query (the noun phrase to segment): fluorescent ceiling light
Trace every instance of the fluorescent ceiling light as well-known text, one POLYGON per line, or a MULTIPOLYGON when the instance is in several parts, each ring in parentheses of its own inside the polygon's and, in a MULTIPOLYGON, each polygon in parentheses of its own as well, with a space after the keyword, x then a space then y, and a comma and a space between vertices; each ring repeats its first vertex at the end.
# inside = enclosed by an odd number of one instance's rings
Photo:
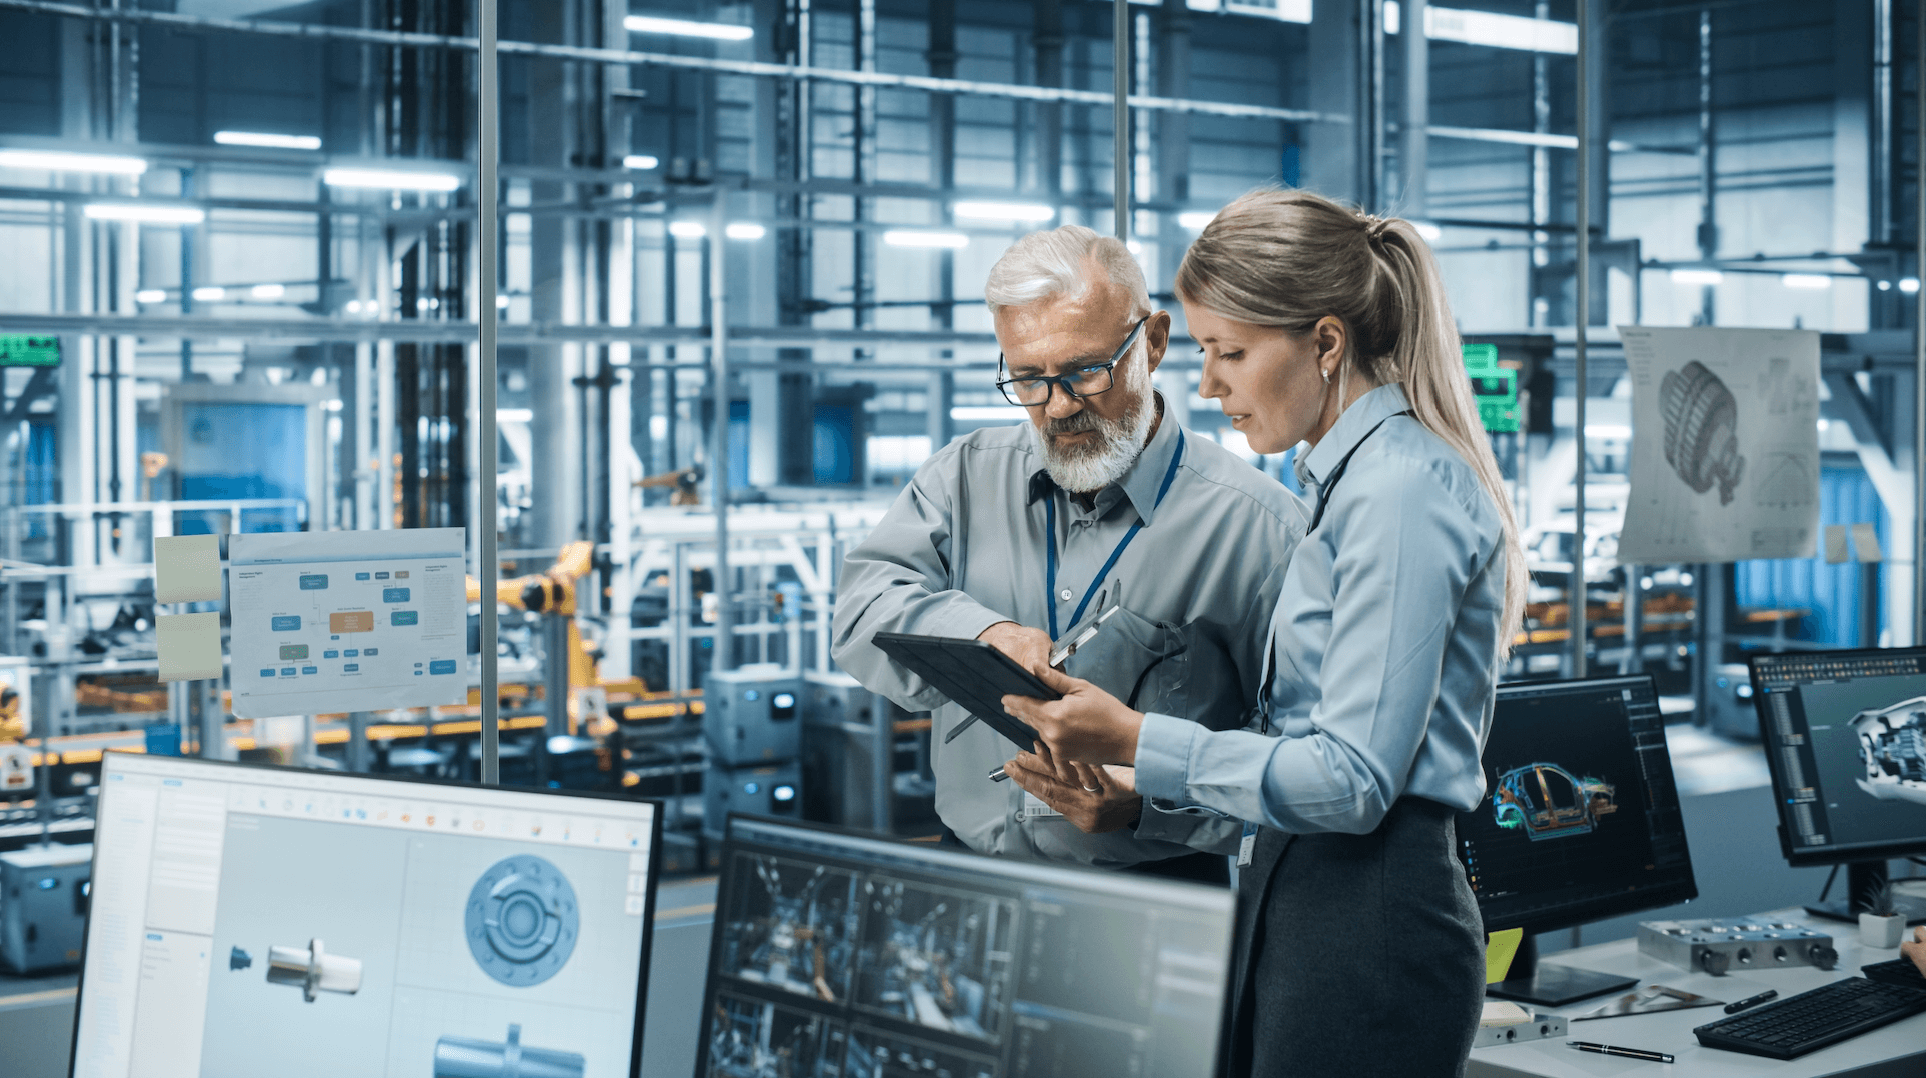
POLYGON ((360 314, 362 307, 361 301, 357 299, 350 299, 345 305, 345 311, 350 314, 360 314))
POLYGON ((214 134, 214 141, 218 144, 303 150, 318 150, 322 143, 320 137, 314 136, 235 131, 219 131, 214 134))
POLYGON ((1041 204, 965 201, 953 204, 953 211, 956 216, 965 218, 1035 222, 1049 221, 1057 215, 1054 207, 1041 204))
POLYGON ((1833 282, 1831 275, 1819 274, 1807 274, 1787 273, 1782 276, 1781 281, 1785 288, 1800 290, 1822 290, 1829 289, 1833 282))
POLYGON ((1017 405, 1000 405, 996 406, 953 406, 950 411, 951 420, 978 422, 993 422, 1019 420, 1026 418, 1028 409, 1017 405))
POLYGON ((744 25, 702 22, 679 19, 637 15, 629 15, 624 20, 625 28, 631 32, 640 33, 650 33, 728 41, 743 41, 753 37, 753 28, 744 25))
POLYGON ((224 288, 217 286, 202 286, 192 289, 192 298, 197 301, 208 302, 215 302, 223 300, 226 294, 224 288))
POLYGON ((324 170, 323 181, 329 186, 359 188, 448 192, 458 189, 461 185, 460 177, 443 173, 412 171, 337 168, 324 170))
POLYGON ((508 308, 510 304, 510 297, 498 293, 495 300, 496 309, 503 310, 508 308))
POLYGON ((1909 293, 1916 293, 1919 289, 1919 282, 1917 278, 1902 278, 1899 282, 1899 287, 1902 292, 1909 293))
POLYGON ((699 239, 706 236, 706 228, 701 222, 685 220, 676 220, 668 223, 668 232, 675 237, 685 239, 699 239))
POLYGON ((533 418, 533 410, 528 408, 497 408, 496 415, 498 422, 531 423, 533 418))
POLYGON ((731 222, 726 225, 725 234, 729 239, 740 240, 758 240, 764 237, 766 230, 763 225, 751 222, 731 222))
POLYGON ((135 301, 144 304, 155 304, 167 302, 167 294, 165 290, 157 289, 146 289, 135 292, 135 301))
POLYGON ((623 158, 623 168, 634 170, 649 170, 656 169, 659 165, 659 159, 652 155, 628 155, 623 158))
POLYGON ((1214 211, 1191 211, 1178 214, 1178 222, 1182 228, 1194 231, 1202 231, 1213 220, 1216 215, 1214 211))
POLYGON ((84 209, 85 216, 92 219, 128 221, 164 224, 198 224, 205 220, 205 211, 200 208, 189 206, 130 203, 90 203, 84 209))
POLYGON ((277 283, 253 285, 249 292, 254 299, 270 300, 282 298, 286 291, 285 286, 277 283))
POLYGON ((1629 440, 1633 433, 1629 425, 1588 424, 1585 428, 1586 437, 1617 440, 1629 440))
POLYGON ((892 246, 919 248, 963 248, 969 244, 969 237, 963 233, 912 230, 887 230, 883 237, 885 243, 892 246))
POLYGON ((1424 221, 1410 221, 1414 229, 1427 243, 1435 243, 1442 238, 1442 230, 1438 225, 1424 221))
POLYGON ((37 170, 87 172, 132 175, 139 175, 147 171, 147 162, 139 158, 121 156, 53 151, 7 149, 0 151, 0 167, 37 170))
POLYGON ((1671 280, 1676 284, 1695 285, 1717 285, 1723 281, 1722 271, 1707 269, 1674 269, 1670 271, 1671 280))
MULTIPOLYGON (((1443 8, 1427 4, 1425 10, 1425 32, 1428 39, 1527 51, 1575 55, 1577 51, 1577 28, 1575 23, 1545 20, 1493 12, 1443 8)), ((1386 0, 1384 7, 1384 24, 1387 35, 1400 32, 1400 8, 1396 0, 1386 0)))
POLYGON ((1275 18, 1282 21, 1304 24, 1311 21, 1312 0, 1200 0, 1188 0, 1187 6, 1194 10, 1222 10, 1230 13, 1275 18))

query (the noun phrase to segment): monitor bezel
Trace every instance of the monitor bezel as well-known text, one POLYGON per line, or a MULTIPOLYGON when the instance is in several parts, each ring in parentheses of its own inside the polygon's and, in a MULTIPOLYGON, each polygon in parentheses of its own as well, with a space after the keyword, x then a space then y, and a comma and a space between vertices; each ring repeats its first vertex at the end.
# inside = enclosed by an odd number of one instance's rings
MULTIPOLYGON (((309 768, 250 761, 227 761, 184 756, 164 758, 168 761, 206 766, 225 771, 313 775, 322 777, 406 783, 430 787, 531 794, 652 805, 649 862, 649 886, 646 892, 630 1059, 629 1078, 641 1078, 645 1019, 657 897, 660 881, 664 802, 653 798, 634 798, 608 792, 494 785, 470 781, 309 768)), ((75 992, 73 1031, 70 1037, 68 1078, 74 1078, 77 1066, 81 1008, 85 999, 85 980, 94 906, 92 882, 97 876, 100 842, 101 815, 96 811, 93 852, 89 862, 89 892, 75 992)), ((102 754, 100 792, 104 792, 108 766, 116 756, 149 759, 145 754, 108 750, 102 754)))
MULTIPOLYGON (((1524 917, 1488 920, 1483 901, 1477 903, 1486 933, 1517 928, 1533 934, 1572 928, 1611 917, 1624 916, 1661 909, 1695 900, 1699 896, 1688 836, 1680 835, 1685 844, 1685 879, 1650 889, 1616 893, 1524 917)), ((1515 694, 1538 693, 1550 690, 1585 688, 1593 689, 1613 684, 1641 683, 1656 701, 1658 696, 1654 680, 1650 674, 1626 674, 1595 678, 1501 682, 1494 697, 1494 722, 1496 705, 1510 691, 1515 694)), ((1683 833, 1683 799, 1677 792, 1676 771, 1672 771, 1675 798, 1680 805, 1683 833)), ((1480 797, 1477 812, 1485 809, 1490 790, 1480 797)), ((1481 749, 1479 765, 1482 774, 1485 766, 1481 749)), ((1668 768, 1671 760, 1667 746, 1668 768)), ((1461 846, 1460 864, 1463 868, 1461 846)))
MULTIPOLYGON (((722 985, 713 956, 720 953, 726 911, 724 904, 738 842, 735 823, 739 820, 759 825, 771 824, 785 829, 867 840, 940 856, 1008 863, 1011 859, 982 854, 963 846, 949 847, 933 841, 807 821, 736 811, 729 814, 718 851, 716 900, 701 1000, 701 1017, 698 1028, 692 1078, 706 1078, 713 1011, 708 1005, 722 985)), ((1233 899, 1228 975, 1236 973, 1235 893, 1233 889, 1175 879, 1140 877, 1137 882, 1220 898, 1229 892, 1233 899)), ((1101 878, 1113 875, 1115 871, 1059 862, 1016 862, 1025 866, 1101 878)), ((1226 1020, 1220 1022, 1214 1056, 1222 1053, 1233 989, 1227 979, 1221 1001, 1226 1020)))
MULTIPOLYGON (((1926 831, 1917 840, 1849 847, 1797 847, 1792 839, 1793 829, 1788 826, 1789 803, 1785 796, 1785 778, 1780 754, 1771 751, 1770 721, 1767 715, 1765 690, 1758 668, 1759 661, 1772 659, 1790 653, 1749 654, 1747 664, 1753 696, 1754 713, 1769 770, 1778 836, 1783 856, 1791 867, 1820 867, 1863 862, 1881 862, 1895 858, 1926 854, 1926 831)), ((1835 650, 1828 649, 1822 653, 1826 658, 1852 659, 1911 652, 1926 661, 1926 647, 1835 650)))

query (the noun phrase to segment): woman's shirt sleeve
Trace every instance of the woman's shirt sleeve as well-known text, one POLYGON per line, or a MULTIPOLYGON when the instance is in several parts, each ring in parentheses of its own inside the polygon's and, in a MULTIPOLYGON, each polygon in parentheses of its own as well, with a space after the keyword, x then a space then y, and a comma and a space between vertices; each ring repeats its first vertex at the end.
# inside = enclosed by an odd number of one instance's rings
MULTIPOLYGON (((1302 657, 1316 664, 1321 696, 1308 713, 1308 731, 1287 728, 1281 738, 1248 731, 1215 732, 1168 716, 1147 715, 1139 735, 1136 780, 1141 793, 1293 832, 1370 832, 1403 793, 1440 692, 1442 671, 1468 587, 1499 551, 1492 531, 1463 502, 1463 484, 1450 482, 1439 463, 1386 453, 1358 463, 1334 492, 1321 533, 1308 536, 1298 557, 1323 540, 1333 545, 1328 584, 1311 579, 1285 584, 1283 603, 1328 585, 1332 620, 1323 654, 1302 657)), ((1464 765, 1479 768, 1475 755, 1464 765)))

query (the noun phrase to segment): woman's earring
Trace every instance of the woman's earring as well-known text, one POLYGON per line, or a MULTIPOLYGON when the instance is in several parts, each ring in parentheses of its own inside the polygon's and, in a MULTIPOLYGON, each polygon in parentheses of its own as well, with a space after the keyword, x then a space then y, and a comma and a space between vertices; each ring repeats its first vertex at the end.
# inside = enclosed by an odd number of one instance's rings
POLYGON ((1331 375, 1329 370, 1320 368, 1320 371, 1324 384, 1328 385, 1330 381, 1331 375))

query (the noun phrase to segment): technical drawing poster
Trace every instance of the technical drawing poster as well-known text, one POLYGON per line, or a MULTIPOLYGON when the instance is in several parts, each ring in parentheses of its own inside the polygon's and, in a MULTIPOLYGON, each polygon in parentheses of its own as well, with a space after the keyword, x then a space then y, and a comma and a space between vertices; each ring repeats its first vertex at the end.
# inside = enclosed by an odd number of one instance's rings
POLYGON ((465 528, 303 533, 236 534, 230 540, 231 678, 234 714, 247 718, 454 704, 466 701, 465 528))
POLYGON ((1617 556, 1624 563, 1718 562, 1815 556, 1819 523, 1818 379, 1819 333, 1793 330, 1620 327, 1632 387, 1633 437, 1628 505, 1617 556))

